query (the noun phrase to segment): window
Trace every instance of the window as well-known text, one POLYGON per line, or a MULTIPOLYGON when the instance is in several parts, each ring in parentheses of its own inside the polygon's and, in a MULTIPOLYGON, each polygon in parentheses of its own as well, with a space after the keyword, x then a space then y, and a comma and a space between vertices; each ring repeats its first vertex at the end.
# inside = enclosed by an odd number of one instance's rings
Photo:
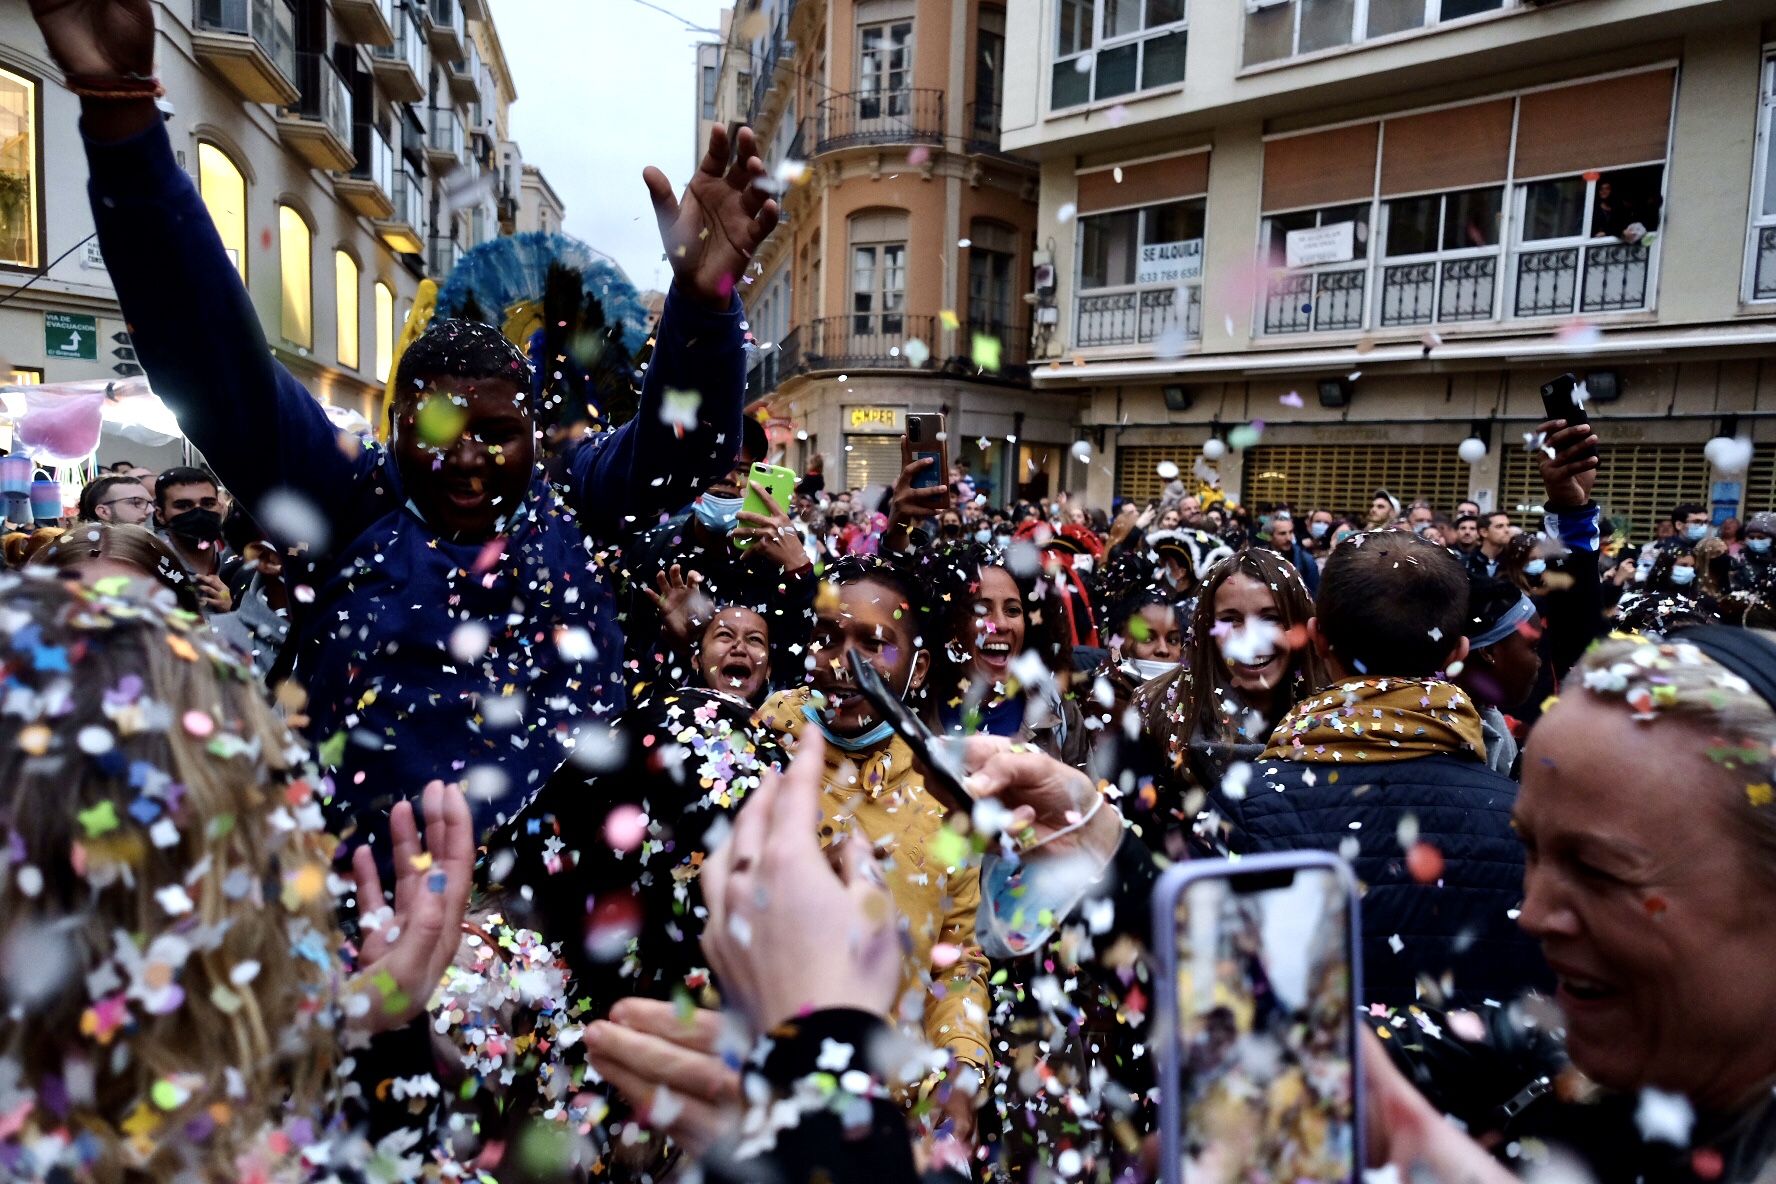
POLYGON ((718 84, 719 78, 717 66, 701 66, 701 119, 712 120, 716 118, 718 84))
POLYGON ((975 61, 974 100, 969 130, 972 134, 996 139, 999 129, 999 112, 1002 102, 1005 15, 1002 11, 983 7, 980 14, 975 61))
POLYGON ((1510 7, 1520 0, 1246 0, 1244 64, 1249 66, 1333 48, 1510 7))
POLYGON ((1182 353, 1186 342, 1200 339, 1201 291, 1205 202, 1197 198, 1079 217, 1080 234, 1076 343, 1084 348, 1171 340, 1178 348, 1167 352, 1182 353))
POLYGON ((1055 57, 1051 77, 1051 109, 1060 109, 1179 83, 1184 77, 1187 42, 1185 0, 1059 0, 1055 57))
POLYGON ((1747 297, 1754 301, 1776 300, 1776 51, 1766 54, 1763 65, 1747 278, 1747 297))
POLYGON ((1488 320, 1494 316, 1503 216, 1503 188, 1497 186, 1451 193, 1411 196, 1383 202, 1385 230, 1378 322, 1385 327, 1488 320))
POLYGON ((976 220, 970 225, 968 267, 968 326, 971 334, 978 333, 1009 343, 1020 337, 1022 327, 1014 325, 1013 312, 1016 302, 1018 235, 1014 228, 995 222, 976 220))
POLYGON ((1266 293, 1263 332, 1278 333, 1358 329, 1364 324, 1370 232, 1370 205, 1360 203, 1273 214, 1264 219, 1262 244, 1272 268, 1294 267, 1286 274, 1274 277, 1266 293))
POLYGON ((854 334, 897 336, 904 332, 904 315, 906 243, 886 244, 853 244, 853 280, 852 317, 854 334))
POLYGON ((887 116, 899 118, 909 114, 913 40, 913 25, 909 20, 894 23, 865 26, 859 28, 859 118, 867 120, 887 116))
POLYGON ((0 68, 0 265, 34 269, 40 267, 41 198, 37 161, 37 82, 0 68))
POLYGON ((395 318, 395 303, 392 289, 386 284, 379 281, 374 285, 374 348, 375 378, 380 383, 386 384, 389 379, 392 364, 396 331, 395 318))
POLYGON ((247 233, 246 184, 242 173, 221 149, 206 141, 198 144, 200 195, 216 227, 224 248, 244 281, 247 277, 247 233))
POLYGON ((341 366, 351 369, 358 369, 360 361, 360 314, 359 301, 360 273, 356 261, 342 249, 335 252, 336 274, 337 352, 341 366))
POLYGON ((5 375, 5 385, 14 386, 20 386, 41 385, 44 380, 44 371, 36 368, 20 368, 14 367, 0 372, 5 375))
POLYGON ((1652 252, 1662 215, 1664 165, 1653 165, 1537 180, 1517 187, 1519 237, 1511 314, 1520 318, 1639 310, 1646 307, 1651 292, 1652 252))
POLYGON ((311 257, 311 230, 301 214, 289 205, 279 205, 279 214, 282 291, 281 333, 287 343, 306 349, 313 348, 312 268, 311 257))

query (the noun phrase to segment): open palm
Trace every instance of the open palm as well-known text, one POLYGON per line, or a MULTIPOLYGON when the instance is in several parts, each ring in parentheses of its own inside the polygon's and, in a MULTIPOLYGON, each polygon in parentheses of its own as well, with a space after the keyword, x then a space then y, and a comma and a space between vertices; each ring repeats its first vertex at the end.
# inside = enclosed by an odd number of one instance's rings
POLYGON ((718 125, 711 131, 707 152, 681 198, 675 197, 670 181, 657 167, 644 170, 665 250, 677 283, 686 294, 711 307, 727 308, 735 287, 754 253, 777 225, 780 209, 756 184, 767 172, 757 154, 756 138, 750 128, 740 128, 731 165, 727 128, 718 125))
POLYGON ((66 73, 85 75, 150 75, 154 67, 155 25, 150 0, 29 0, 31 12, 44 36, 52 56, 66 73))

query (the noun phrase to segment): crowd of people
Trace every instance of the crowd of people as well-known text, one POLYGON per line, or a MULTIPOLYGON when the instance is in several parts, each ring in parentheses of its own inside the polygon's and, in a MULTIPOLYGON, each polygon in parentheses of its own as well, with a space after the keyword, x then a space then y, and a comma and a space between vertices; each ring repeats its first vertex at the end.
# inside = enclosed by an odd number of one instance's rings
MULTIPOLYGON (((153 32, 134 1, 32 4, 82 106, 94 215, 140 360, 209 466, 151 472, 123 461, 84 487, 77 517, 7 534, 0 631, 0 1171, 25 1180, 611 1180, 904 1181, 926 1176, 1116 1182, 1158 1178, 1156 1046, 1178 1032, 1158 1015, 1151 889, 1166 865, 1291 850, 1335 853, 1361 882, 1360 975, 1351 1000, 1318 949, 1323 1005, 1362 1016, 1362 1131, 1316 1131, 1283 1159, 1303 1166, 1354 1140, 1409 1179, 1489 1181, 1554 1169, 1605 1180, 1751 1182, 1776 1169, 1776 1040, 1767 1021, 1776 956, 1776 635, 1764 632, 1776 514, 1720 527, 1690 504, 1639 541, 1593 502, 1600 438, 1589 423, 1541 424, 1539 517, 1375 495, 1367 507, 1242 506, 1176 477, 1151 503, 1003 497, 907 445, 893 486, 838 489, 816 459, 784 499, 753 468, 781 460, 745 404, 745 323, 735 284, 777 220, 751 130, 714 129, 702 167, 681 195, 654 169, 645 176, 674 278, 632 419, 540 433, 533 359, 487 324, 437 320, 398 359, 385 441, 342 436, 267 348, 251 305, 154 108, 153 32), (863 690, 859 662, 960 755, 967 802, 863 690)), ((1242 1061, 1223 1088, 1226 1113, 1246 1113, 1247 1077, 1318 1087, 1327 1046, 1299 1030, 1257 1032, 1251 1007, 1221 1009, 1202 1047, 1313 1050, 1279 1074, 1242 1061)))

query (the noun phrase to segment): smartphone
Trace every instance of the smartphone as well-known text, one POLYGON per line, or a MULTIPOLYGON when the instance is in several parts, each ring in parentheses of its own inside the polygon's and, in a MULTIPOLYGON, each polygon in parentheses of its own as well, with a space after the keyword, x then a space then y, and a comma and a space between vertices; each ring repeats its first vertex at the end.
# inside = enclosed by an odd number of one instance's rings
MULTIPOLYGON (((760 495, 752 490, 751 483, 756 483, 768 492, 779 508, 786 512, 792 507, 795 487, 798 479, 794 471, 788 468, 760 463, 751 465, 742 511, 767 515, 773 513, 760 495)), ((736 539, 734 545, 742 551, 755 544, 753 539, 736 539)))
POLYGON ((848 669, 852 679, 876 712, 910 748, 915 758, 929 775, 925 785, 941 803, 952 812, 973 813, 974 800, 963 786, 966 770, 961 761, 960 748, 937 737, 919 716, 896 695, 873 665, 856 649, 847 654, 848 669))
POLYGON ((1207 1180, 1357 1182, 1362 1179, 1361 1079, 1358 1052, 1360 981, 1357 884, 1347 864, 1328 852, 1306 851, 1257 856, 1236 862, 1195 861, 1173 865, 1154 888, 1154 941, 1163 963, 1159 993, 1163 1167, 1165 1184, 1192 1184, 1207 1180))
POLYGON ((912 414, 907 417, 908 425, 906 439, 907 463, 929 458, 936 462, 915 474, 912 488, 923 489, 948 485, 947 438, 947 416, 940 414, 912 414))
MULTIPOLYGON (((1541 391, 1546 420, 1563 420, 1570 426, 1589 424, 1589 414, 1579 406, 1574 396, 1578 384, 1574 375, 1568 372, 1542 386, 1541 391)), ((1586 449, 1582 455, 1586 459, 1596 458, 1598 449, 1594 446, 1586 449)))

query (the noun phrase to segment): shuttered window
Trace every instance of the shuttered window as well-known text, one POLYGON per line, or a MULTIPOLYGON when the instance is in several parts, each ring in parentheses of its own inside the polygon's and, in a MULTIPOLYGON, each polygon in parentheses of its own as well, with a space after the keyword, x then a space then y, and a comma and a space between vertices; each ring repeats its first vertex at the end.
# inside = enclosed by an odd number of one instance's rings
MULTIPOLYGON (((1604 444, 1593 497, 1606 517, 1633 542, 1640 543, 1651 539, 1657 522, 1667 517, 1672 507, 1683 502, 1708 503, 1710 469, 1700 444, 1604 444)), ((1518 446, 1508 446, 1502 458, 1499 507, 1513 514, 1525 528, 1539 525, 1539 508, 1545 496, 1540 480, 1538 455, 1518 446)), ((1505 431, 1504 440, 1520 440, 1520 433, 1505 431)))
POLYGON ((1454 444, 1324 445, 1264 445, 1246 452, 1242 502, 1251 509, 1284 502, 1301 512, 1322 508, 1363 517, 1377 489, 1387 489, 1405 506, 1421 498, 1445 514, 1468 496, 1470 468, 1460 460, 1454 444))
POLYGON ((1201 483, 1193 474, 1193 468, 1201 457, 1200 446, 1180 445, 1151 445, 1119 448, 1116 490, 1117 496, 1142 502, 1159 499, 1168 480, 1157 475, 1157 466, 1166 460, 1176 464, 1188 489, 1194 493, 1201 483))
POLYGON ((1748 518, 1759 513, 1776 511, 1776 445, 1758 445, 1754 450, 1753 461, 1745 481, 1746 493, 1743 516, 1748 518))
POLYGON ((892 486, 902 468, 901 459, 900 436, 851 435, 846 437, 846 488, 855 490, 871 486, 892 486))

